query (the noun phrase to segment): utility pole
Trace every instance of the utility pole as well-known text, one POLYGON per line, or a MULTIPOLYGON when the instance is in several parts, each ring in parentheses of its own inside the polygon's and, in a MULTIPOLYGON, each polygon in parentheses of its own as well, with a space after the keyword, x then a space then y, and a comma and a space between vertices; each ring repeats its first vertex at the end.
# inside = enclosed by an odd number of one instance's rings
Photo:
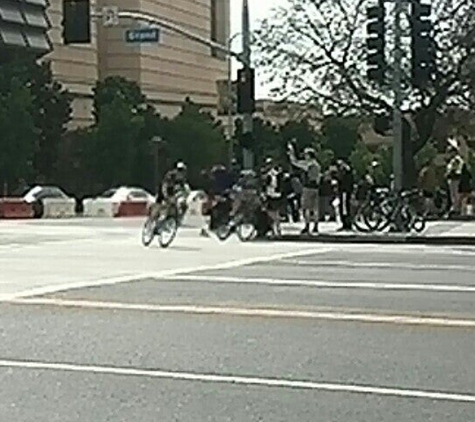
MULTIPOLYGON (((251 67, 251 42, 250 21, 248 0, 243 0, 242 15, 242 46, 243 52, 242 57, 245 68, 250 69, 251 67)), ((251 145, 253 144, 252 140, 253 128, 253 120, 252 111, 243 113, 243 137, 251 140, 251 145)), ((254 166, 254 158, 252 150, 247 148, 243 148, 243 165, 245 169, 252 169, 254 166)))
POLYGON ((400 191, 403 187, 403 150, 402 127, 402 115, 401 111, 402 101, 402 72, 401 68, 402 56, 402 39, 401 16, 404 9, 404 0, 395 0, 394 9, 394 62, 393 60, 394 67, 393 90, 394 100, 393 119, 393 134, 394 138, 393 145, 393 165, 395 190, 400 191))

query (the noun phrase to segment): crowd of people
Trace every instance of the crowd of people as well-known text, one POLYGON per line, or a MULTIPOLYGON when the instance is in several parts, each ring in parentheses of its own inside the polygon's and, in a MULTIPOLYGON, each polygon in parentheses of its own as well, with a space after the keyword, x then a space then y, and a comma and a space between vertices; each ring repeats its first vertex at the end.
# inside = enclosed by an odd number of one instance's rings
MULTIPOLYGON (((208 197, 203 208, 203 213, 211 218, 208 227, 203 232, 204 236, 210 230, 214 230, 225 220, 233 217, 244 204, 252 204, 251 208, 258 220, 262 222, 259 232, 263 235, 269 233, 279 235, 281 222, 300 222, 303 218, 304 224, 302 234, 318 233, 320 221, 340 221, 341 225, 340 230, 352 230, 352 216, 367 198, 372 189, 379 187, 392 188, 392 178, 384 185, 378 178, 380 162, 372 162, 364 176, 357 180, 349 163, 341 159, 335 160, 327 170, 323 171, 318 159, 318 155, 314 149, 306 148, 299 157, 292 143, 288 147, 288 159, 286 163, 279 163, 269 156, 257 172, 241 170, 235 159, 229 168, 223 165, 217 165, 203 173, 203 189, 208 197)), ((471 212, 473 189, 472 178, 467 164, 462 158, 458 147, 452 142, 447 152, 446 168, 442 183, 437 176, 434 162, 426 163, 419 173, 418 186, 424 197, 423 206, 426 211, 425 215, 449 218, 471 212), (444 192, 445 205, 441 205, 440 192, 444 192)))
POLYGON ((354 182, 352 168, 343 160, 338 160, 328 171, 323 172, 315 150, 307 147, 299 158, 292 144, 288 145, 288 162, 285 167, 270 157, 265 160, 258 172, 241 170, 235 159, 228 169, 223 165, 217 165, 203 173, 203 189, 208 196, 203 208, 203 213, 210 217, 209 226, 202 231, 205 236, 209 230, 214 230, 225 221, 230 219, 244 207, 251 209, 255 217, 260 235, 272 234, 279 235, 281 222, 288 221, 297 222, 304 221, 303 234, 318 233, 320 221, 337 221, 337 214, 334 204, 339 203, 339 214, 342 225, 341 230, 351 230, 351 198, 354 182))

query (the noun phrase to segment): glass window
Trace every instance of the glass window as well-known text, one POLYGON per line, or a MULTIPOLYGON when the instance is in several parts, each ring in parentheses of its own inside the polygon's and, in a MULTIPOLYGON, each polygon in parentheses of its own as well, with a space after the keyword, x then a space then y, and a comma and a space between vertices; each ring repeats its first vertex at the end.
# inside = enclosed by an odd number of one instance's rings
POLYGON ((25 3, 27 3, 41 6, 46 7, 47 5, 47 0, 24 0, 25 3))
POLYGON ((117 191, 117 189, 110 189, 108 190, 107 190, 102 194, 99 196, 102 198, 112 198, 115 194, 117 191))
POLYGON ((28 9, 23 11, 24 16, 26 21, 28 25, 40 28, 47 29, 49 26, 45 13, 41 10, 33 9, 28 9))
POLYGON ((142 190, 133 190, 130 192, 130 196, 133 198, 138 199, 146 199, 148 196, 146 192, 142 190))
POLYGON ((14 29, 6 27, 0 27, 0 37, 4 44, 24 47, 26 46, 26 42, 24 37, 19 29, 14 29))
POLYGON ((47 51, 51 49, 51 46, 46 34, 40 31, 37 31, 25 30, 25 34, 29 46, 34 49, 43 50, 47 51))
POLYGON ((25 22, 20 10, 19 6, 19 2, 18 4, 6 3, 2 3, 0 6, 0 15, 3 20, 8 22, 25 24, 25 22))

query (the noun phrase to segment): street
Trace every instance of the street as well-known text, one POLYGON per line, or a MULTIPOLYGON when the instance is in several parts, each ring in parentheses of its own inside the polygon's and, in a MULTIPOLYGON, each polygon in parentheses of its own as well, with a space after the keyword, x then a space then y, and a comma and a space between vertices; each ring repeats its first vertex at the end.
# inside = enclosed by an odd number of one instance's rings
POLYGON ((184 227, 169 250, 161 250, 156 243, 146 250, 140 243, 140 220, 77 220, 0 222, 0 421, 77 421, 326 421, 363 422, 442 421, 469 422, 475 413, 475 248, 463 246, 369 245, 268 242, 239 243, 234 237, 224 244, 215 239, 198 237, 198 227, 184 227))

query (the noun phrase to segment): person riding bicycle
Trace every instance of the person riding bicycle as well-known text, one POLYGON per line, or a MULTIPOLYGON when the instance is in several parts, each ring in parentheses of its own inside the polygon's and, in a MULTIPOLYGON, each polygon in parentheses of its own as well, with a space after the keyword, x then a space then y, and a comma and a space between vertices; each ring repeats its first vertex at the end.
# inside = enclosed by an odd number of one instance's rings
POLYGON ((156 198, 156 203, 157 205, 153 210, 152 214, 155 218, 159 216, 160 212, 164 210, 167 215, 169 215, 173 212, 177 211, 179 216, 183 216, 186 212, 187 208, 187 204, 186 200, 190 192, 190 188, 187 182, 187 177, 186 173, 187 169, 186 165, 181 161, 176 164, 175 168, 167 172, 165 175, 161 185, 158 190, 156 198))

